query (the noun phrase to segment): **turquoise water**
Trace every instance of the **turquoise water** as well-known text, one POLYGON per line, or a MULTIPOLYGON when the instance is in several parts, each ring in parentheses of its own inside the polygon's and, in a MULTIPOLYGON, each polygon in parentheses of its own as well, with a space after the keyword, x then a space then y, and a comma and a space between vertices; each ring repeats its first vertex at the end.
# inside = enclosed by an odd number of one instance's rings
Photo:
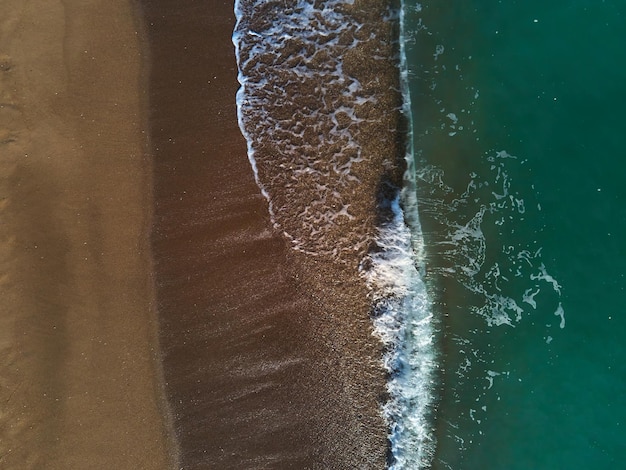
POLYGON ((626 220, 626 113, 626 3, 613 0, 525 1, 468 0, 450 6, 431 1, 407 9, 407 52, 410 70, 419 197, 427 254, 427 280, 440 319, 442 368, 438 386, 441 394, 436 424, 438 448, 433 467, 458 469, 575 469, 624 468, 626 415, 625 316, 626 220))

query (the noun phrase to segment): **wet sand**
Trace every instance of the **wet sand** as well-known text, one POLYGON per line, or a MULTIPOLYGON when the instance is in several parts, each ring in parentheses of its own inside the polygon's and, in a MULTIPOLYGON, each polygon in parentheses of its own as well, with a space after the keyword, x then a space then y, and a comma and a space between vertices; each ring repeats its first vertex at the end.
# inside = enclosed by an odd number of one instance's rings
MULTIPOLYGON (((143 7, 151 51, 150 100, 150 130, 154 167, 154 227, 152 236, 165 381, 183 468, 286 468, 303 469, 384 468, 387 449, 386 430, 378 404, 384 397, 385 378, 380 361, 382 352, 372 333, 366 289, 353 266, 312 258, 289 249, 284 240, 272 230, 266 202, 255 183, 246 153, 246 144, 237 125, 235 101, 237 71, 231 37, 234 24, 233 2, 212 2, 144 0, 143 7)), ((373 207, 375 194, 363 195, 370 198, 369 208, 373 207)))
POLYGON ((127 0, 3 0, 0 4, 0 290, 1 301, 0 334, 0 467, 4 469, 167 468, 171 466, 160 384, 153 285, 148 237, 151 213, 151 169, 142 128, 145 120, 140 45, 140 27, 127 0))

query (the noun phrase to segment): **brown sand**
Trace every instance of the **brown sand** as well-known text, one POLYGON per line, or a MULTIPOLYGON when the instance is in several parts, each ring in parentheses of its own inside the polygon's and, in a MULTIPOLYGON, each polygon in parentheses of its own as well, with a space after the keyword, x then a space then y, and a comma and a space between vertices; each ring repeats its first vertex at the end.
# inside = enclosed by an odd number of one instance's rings
POLYGON ((151 140, 155 163, 154 184, 155 209, 153 243, 166 389, 172 408, 183 468, 246 469, 250 468, 315 469, 384 468, 387 449, 386 429, 379 410, 385 379, 380 363, 381 349, 373 337, 365 288, 352 267, 295 254, 271 229, 267 205, 256 186, 236 119, 235 99, 237 71, 231 37, 234 25, 233 2, 144 0, 143 6, 151 49, 151 140))
POLYGON ((144 155, 139 28, 128 0, 0 0, 0 299, 0 467, 4 469, 159 469, 171 466, 159 390, 152 280, 147 232, 150 218, 150 162, 144 155))

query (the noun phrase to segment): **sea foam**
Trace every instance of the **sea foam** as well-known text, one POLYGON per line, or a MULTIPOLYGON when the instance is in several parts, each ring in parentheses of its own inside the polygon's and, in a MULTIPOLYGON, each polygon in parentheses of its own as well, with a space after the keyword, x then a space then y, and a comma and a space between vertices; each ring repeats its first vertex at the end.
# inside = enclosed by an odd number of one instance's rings
POLYGON ((367 84, 362 83, 352 74, 346 72, 346 56, 364 43, 372 40, 365 25, 355 20, 345 12, 346 3, 335 0, 327 1, 321 6, 313 0, 295 0, 287 4, 255 0, 239 0, 234 3, 237 21, 233 37, 239 70, 238 79, 241 86, 236 96, 239 124, 248 144, 248 155, 257 183, 268 202, 273 225, 290 241, 294 249, 313 255, 341 256, 345 252, 364 251, 370 242, 365 226, 369 221, 356 218, 353 213, 362 182, 356 167, 366 160, 358 139, 364 124, 377 121, 370 111, 377 103, 378 97, 367 84))
POLYGON ((428 294, 419 269, 420 262, 413 247, 415 235, 407 225, 399 196, 389 202, 393 217, 381 227, 376 241, 379 249, 368 256, 369 269, 364 272, 374 303, 374 319, 375 333, 387 347, 383 363, 389 374, 388 390, 389 399, 382 408, 390 427, 390 440, 392 455, 391 469, 418 469, 427 467, 431 461, 436 447, 431 421, 435 403, 435 371, 437 367, 434 340, 434 322, 428 294))

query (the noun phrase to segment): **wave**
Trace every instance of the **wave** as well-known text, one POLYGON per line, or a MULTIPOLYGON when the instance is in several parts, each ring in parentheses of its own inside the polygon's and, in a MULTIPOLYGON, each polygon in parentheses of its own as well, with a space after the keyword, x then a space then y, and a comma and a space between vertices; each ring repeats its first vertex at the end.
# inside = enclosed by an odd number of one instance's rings
POLYGON ((368 268, 364 273, 374 301, 374 324, 376 333, 386 346, 384 365, 390 376, 388 384, 389 399, 383 407, 383 413, 390 426, 391 462, 389 468, 396 470, 428 468, 433 458, 436 443, 433 431, 432 418, 435 402, 435 372, 437 368, 437 358, 434 340, 434 319, 427 289, 418 268, 420 262, 413 247, 415 233, 410 230, 400 203, 400 195, 389 202, 393 216, 390 221, 380 227, 376 242, 379 250, 370 253, 367 259, 368 268))
POLYGON ((237 22, 233 36, 238 61, 240 89, 237 95, 238 122, 248 144, 248 155, 257 183, 266 199, 274 227, 288 239, 295 250, 339 262, 350 257, 358 259, 359 272, 369 288, 373 309, 374 334, 386 345, 383 365, 389 374, 388 398, 381 411, 388 423, 392 469, 417 469, 429 466, 436 446, 431 421, 435 400, 436 349, 434 343, 434 319, 423 277, 423 242, 417 207, 407 67, 403 43, 403 11, 387 7, 384 12, 374 11, 372 5, 359 6, 360 2, 299 0, 284 2, 238 0, 235 5, 237 22), (381 183, 381 174, 398 172, 402 156, 407 169, 400 168, 400 176, 381 183), (399 128, 408 120, 409 135, 399 135, 399 128), (378 208, 366 195, 379 194, 378 208), (401 140, 407 147, 397 148, 401 140))

